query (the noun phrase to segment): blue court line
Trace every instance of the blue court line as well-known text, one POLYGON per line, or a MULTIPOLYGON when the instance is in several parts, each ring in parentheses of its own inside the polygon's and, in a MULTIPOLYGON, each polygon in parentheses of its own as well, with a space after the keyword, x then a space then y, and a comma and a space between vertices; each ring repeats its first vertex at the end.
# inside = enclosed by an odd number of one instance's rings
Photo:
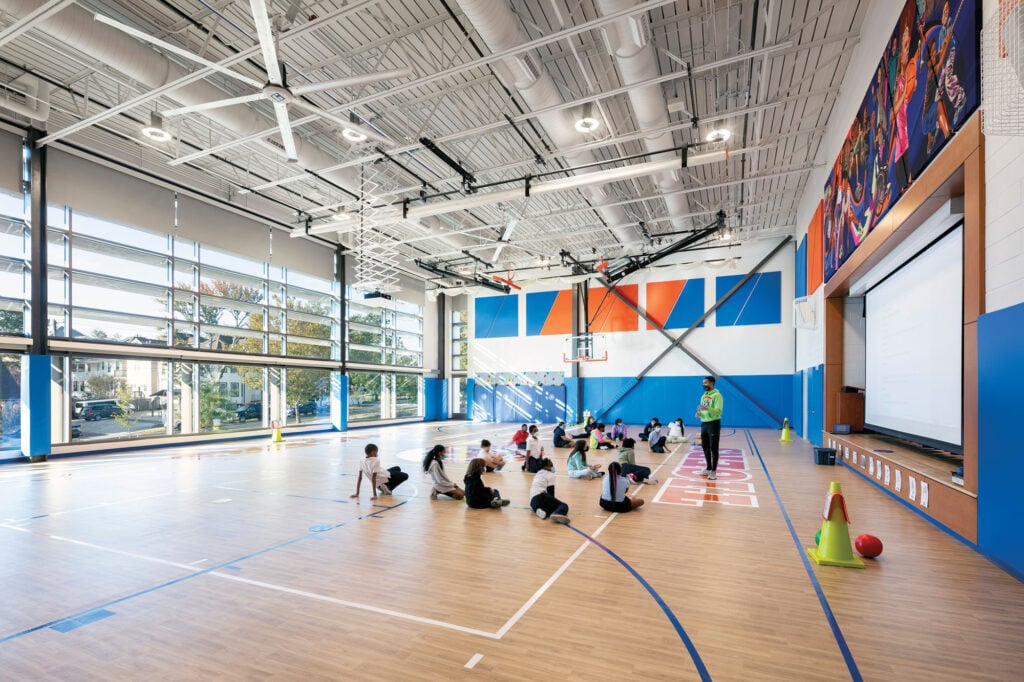
MULTIPOLYGON (((1 637, 0 644, 45 629, 71 622, 78 621, 97 611, 156 591, 225 568, 240 570, 235 564, 320 535, 322 531, 307 533, 303 535, 219 564, 135 592, 66 616, 1 637)), ((370 517, 377 517, 384 512, 405 505, 408 501, 403 501, 391 506, 332 525, 331 530, 339 528, 370 517)))
MULTIPOLYGON (((238 488, 228 486, 218 485, 214 488, 221 490, 240 492, 262 495, 288 497, 307 500, 331 502, 345 504, 359 504, 359 502, 346 499, 338 499, 277 492, 238 488)), ((387 509, 388 505, 384 505, 372 504, 373 507, 383 507, 387 509)), ((354 476, 354 474, 341 474, 341 476, 354 476)))
POLYGON ((678 619, 664 600, 650 584, 629 564, 612 550, 599 541, 570 524, 568 527, 582 536, 603 550, 624 567, 644 588, 653 598, 668 618, 685 646, 703 682, 711 682, 711 677, 695 646, 678 619))
POLYGON ((114 615, 114 612, 104 609, 99 609, 75 619, 67 619, 53 626, 50 628, 62 633, 66 633, 78 628, 114 615))
POLYGON ((797 534, 757 445, 749 429, 745 429, 746 438, 753 451, 757 455, 790 533, 816 594, 853 681, 862 682, 863 678, 837 621, 797 534))

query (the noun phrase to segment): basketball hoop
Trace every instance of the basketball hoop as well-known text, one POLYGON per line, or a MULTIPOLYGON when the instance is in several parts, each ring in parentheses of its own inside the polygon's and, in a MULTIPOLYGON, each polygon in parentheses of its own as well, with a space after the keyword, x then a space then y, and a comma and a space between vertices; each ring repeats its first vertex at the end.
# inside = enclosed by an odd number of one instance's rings
POLYGON ((608 360, 608 356, 605 335, 584 334, 569 337, 565 340, 566 348, 563 354, 563 362, 568 364, 590 362, 603 362, 608 360))

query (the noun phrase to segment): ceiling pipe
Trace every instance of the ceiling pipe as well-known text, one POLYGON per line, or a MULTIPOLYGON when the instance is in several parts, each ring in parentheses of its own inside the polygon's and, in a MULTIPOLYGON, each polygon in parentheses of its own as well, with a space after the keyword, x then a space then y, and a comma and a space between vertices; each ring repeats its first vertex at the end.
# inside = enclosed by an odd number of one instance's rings
MULTIPOLYGON (((143 43, 96 20, 93 13, 73 5, 38 22, 34 27, 56 40, 82 52, 149 88, 156 88, 188 75, 185 68, 143 43)), ((276 127, 276 122, 260 114, 249 106, 232 106, 203 112, 206 117, 242 136, 276 127)), ((166 95, 186 106, 197 105, 234 96, 201 79, 181 87, 166 95)), ((297 135, 296 140, 298 162, 305 168, 323 168, 336 164, 337 159, 314 145, 306 143, 297 135)), ((30 15, 46 4, 37 0, 0 0, 0 11, 19 19, 30 15)), ((478 243, 456 234, 449 235, 440 222, 428 220, 422 226, 436 234, 439 239, 452 248, 463 248, 478 243)), ((357 194, 361 185, 358 170, 347 168, 323 174, 325 178, 357 194)), ((280 157, 283 152, 277 135, 267 135, 256 142, 280 157)))
MULTIPOLYGON (((506 85, 517 90, 530 109, 538 110, 562 104, 564 100, 549 73, 531 52, 503 58, 492 64, 495 72, 506 85)), ((500 52, 511 49, 529 41, 519 21, 505 0, 457 0, 462 11, 492 52, 500 52)), ((639 231, 630 227, 616 227, 630 222, 622 206, 611 206, 615 198, 599 186, 591 185, 581 188, 581 193, 592 205, 627 251, 639 251, 642 246, 639 231)), ((537 118, 557 148, 573 147, 581 142, 581 134, 574 129, 573 117, 568 111, 559 110, 541 114, 537 118)), ((595 163, 598 159, 588 150, 563 154, 571 167, 595 163)))
MULTIPOLYGON (((608 48, 615 60, 623 83, 627 85, 647 81, 660 75, 655 49, 651 41, 651 29, 646 12, 620 18, 603 28, 608 48)), ((640 131, 665 129, 670 125, 667 102, 660 84, 647 84, 631 89, 627 94, 636 118, 636 129, 640 131)), ((684 216, 691 212, 686 195, 678 192, 684 188, 679 170, 675 169, 656 175, 657 186, 665 193, 664 199, 673 229, 686 229, 689 225, 684 216)), ((643 138, 643 143, 649 152, 675 147, 671 132, 664 132, 643 138)), ((598 0, 597 7, 602 16, 620 12, 636 5, 636 0, 598 0)), ((670 155, 659 154, 652 156, 652 160, 661 160, 670 155)))
POLYGON ((51 86, 35 76, 29 74, 25 74, 6 87, 7 92, 0 98, 0 107, 39 123, 44 123, 48 120, 50 112, 49 98, 51 86), (24 96, 24 103, 16 101, 10 98, 10 93, 17 93, 24 96), (13 86, 24 84, 22 89, 13 86))

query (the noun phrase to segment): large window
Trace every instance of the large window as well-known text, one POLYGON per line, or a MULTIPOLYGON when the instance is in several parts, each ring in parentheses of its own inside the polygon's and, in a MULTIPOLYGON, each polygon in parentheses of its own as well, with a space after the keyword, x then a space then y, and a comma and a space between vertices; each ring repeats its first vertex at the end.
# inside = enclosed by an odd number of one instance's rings
POLYGON ((370 305, 359 299, 351 300, 356 293, 350 288, 347 315, 347 361, 354 363, 388 365, 402 367, 423 367, 423 331, 422 306, 399 301, 387 302, 380 305, 370 305))
POLYGON ((28 325, 28 309, 30 298, 30 276, 29 253, 30 229, 25 219, 24 197, 0 192, 0 335, 26 335, 28 325))
POLYGON ((21 358, 17 355, 0 353, 0 450, 18 450, 20 446, 21 424, 20 402, 21 392, 21 358))
POLYGON ((370 372, 350 372, 349 377, 349 421, 353 422, 418 417, 423 415, 422 392, 422 376, 416 375, 370 372))
POLYGON ((451 315, 451 338, 452 360, 451 366, 453 371, 466 371, 468 368, 468 326, 466 318, 466 311, 453 311, 451 315))

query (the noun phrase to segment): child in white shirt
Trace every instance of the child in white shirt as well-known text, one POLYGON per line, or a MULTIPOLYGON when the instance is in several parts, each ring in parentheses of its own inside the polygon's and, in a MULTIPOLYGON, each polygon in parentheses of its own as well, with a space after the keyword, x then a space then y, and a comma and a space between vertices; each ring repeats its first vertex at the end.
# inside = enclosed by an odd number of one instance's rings
POLYGON ((378 491, 383 495, 391 495, 393 490, 408 479, 408 474, 401 471, 400 467, 394 466, 387 469, 383 468, 377 456, 379 447, 371 443, 364 447, 366 458, 360 462, 360 469, 357 480, 356 493, 350 496, 353 499, 358 499, 362 480, 364 475, 370 483, 372 494, 370 500, 376 500, 378 491))
POLYGON ((424 472, 429 474, 433 482, 433 486, 430 493, 430 499, 437 499, 438 494, 442 494, 457 500, 464 499, 464 491, 448 477, 444 469, 443 461, 445 456, 446 449, 444 445, 438 444, 433 447, 426 455, 423 461, 424 472))
POLYGON ((538 435, 539 431, 536 425, 529 426, 529 436, 526 442, 526 460, 524 464, 525 470, 530 473, 536 473, 540 468, 540 463, 544 455, 544 449, 539 439, 538 435))
POLYGON ((530 491, 530 506, 539 518, 545 519, 550 517, 553 522, 563 524, 569 524, 568 512, 569 506, 554 496, 555 484, 554 466, 550 459, 542 458, 539 465, 540 467, 533 480, 530 491))

